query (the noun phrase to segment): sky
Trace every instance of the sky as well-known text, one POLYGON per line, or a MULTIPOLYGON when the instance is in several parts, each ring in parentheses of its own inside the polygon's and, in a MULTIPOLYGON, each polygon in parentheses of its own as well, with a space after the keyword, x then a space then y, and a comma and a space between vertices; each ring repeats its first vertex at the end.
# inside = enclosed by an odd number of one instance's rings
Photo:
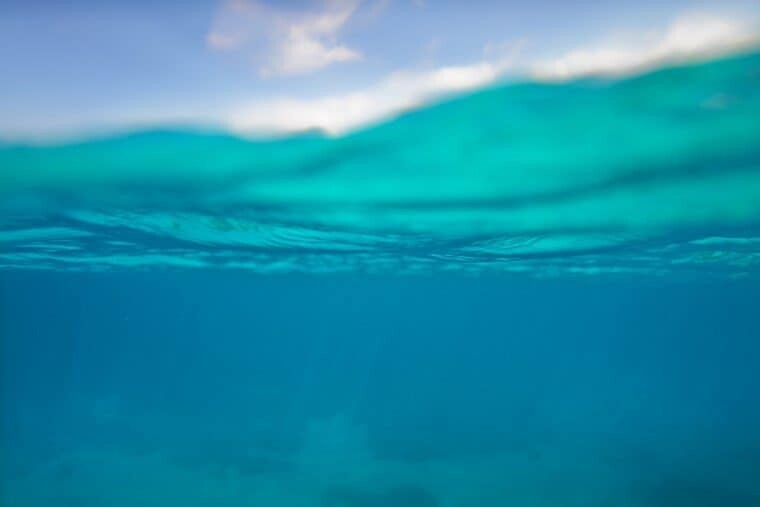
POLYGON ((638 0, 632 3, 595 0, 471 0, 303 0, 283 1, 249 0, 124 1, 100 0, 0 0, 0 139, 45 139, 106 130, 185 125, 227 129, 243 134, 282 133, 317 128, 339 135, 433 100, 512 79, 564 80, 588 74, 625 75, 675 60, 703 58, 756 45, 760 31, 760 2, 743 0, 638 0))

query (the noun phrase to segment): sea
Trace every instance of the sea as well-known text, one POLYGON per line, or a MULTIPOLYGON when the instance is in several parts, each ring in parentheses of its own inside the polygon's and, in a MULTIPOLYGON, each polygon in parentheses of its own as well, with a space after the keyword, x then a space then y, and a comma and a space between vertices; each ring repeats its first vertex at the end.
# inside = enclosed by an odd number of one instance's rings
POLYGON ((710 60, 662 66, 623 77, 595 76, 559 82, 516 80, 436 102, 341 136, 312 131, 286 136, 241 136, 217 129, 186 126, 132 129, 46 141, 0 141, 0 506, 13 507, 760 507, 760 52, 747 51, 710 60))

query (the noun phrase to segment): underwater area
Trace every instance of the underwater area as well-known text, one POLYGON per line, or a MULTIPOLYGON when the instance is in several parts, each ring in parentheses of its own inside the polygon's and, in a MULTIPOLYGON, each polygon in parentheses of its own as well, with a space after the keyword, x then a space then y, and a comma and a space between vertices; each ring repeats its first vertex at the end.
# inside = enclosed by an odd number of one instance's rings
POLYGON ((152 506, 413 507, 540 506, 703 507, 760 505, 760 71, 760 53, 750 52, 714 60, 663 68, 625 78, 506 83, 419 109, 341 137, 314 132, 269 139, 249 139, 207 130, 148 130, 51 143, 0 143, 0 505, 30 507, 152 506))

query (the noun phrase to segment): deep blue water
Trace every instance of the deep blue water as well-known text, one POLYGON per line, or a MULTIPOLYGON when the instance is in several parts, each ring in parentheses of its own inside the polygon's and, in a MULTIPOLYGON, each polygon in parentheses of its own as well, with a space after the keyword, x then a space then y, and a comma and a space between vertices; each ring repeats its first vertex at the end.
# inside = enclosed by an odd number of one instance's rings
POLYGON ((527 505, 723 506, 760 505, 760 398, 759 287, 752 282, 566 281, 461 276, 413 277, 329 275, 266 276, 232 272, 74 273, 0 272, 0 331, 2 338, 2 391, 3 505, 201 505, 434 506, 527 505))

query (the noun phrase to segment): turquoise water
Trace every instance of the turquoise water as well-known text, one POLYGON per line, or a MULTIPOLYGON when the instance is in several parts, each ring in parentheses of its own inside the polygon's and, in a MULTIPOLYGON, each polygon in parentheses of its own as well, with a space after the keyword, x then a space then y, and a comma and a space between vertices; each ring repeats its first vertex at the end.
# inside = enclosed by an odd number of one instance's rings
POLYGON ((283 138, 249 139, 207 130, 163 129, 53 142, 0 144, 0 504, 4 506, 125 507, 137 506, 418 507, 542 506, 711 507, 760 505, 760 310, 760 53, 750 53, 612 80, 598 78, 561 83, 510 83, 431 105, 339 138, 312 132, 283 138))
POLYGON ((429 272, 442 271, 505 272, 541 276, 617 274, 751 276, 757 272, 760 211, 760 55, 752 54, 719 61, 663 70, 619 81, 588 80, 561 84, 520 83, 498 87, 410 113, 380 125, 336 139, 315 133, 281 139, 252 141, 226 135, 186 131, 148 131, 48 146, 7 146, 0 148, 1 264, 6 267, 91 270, 125 267, 214 267, 269 272, 429 272))

